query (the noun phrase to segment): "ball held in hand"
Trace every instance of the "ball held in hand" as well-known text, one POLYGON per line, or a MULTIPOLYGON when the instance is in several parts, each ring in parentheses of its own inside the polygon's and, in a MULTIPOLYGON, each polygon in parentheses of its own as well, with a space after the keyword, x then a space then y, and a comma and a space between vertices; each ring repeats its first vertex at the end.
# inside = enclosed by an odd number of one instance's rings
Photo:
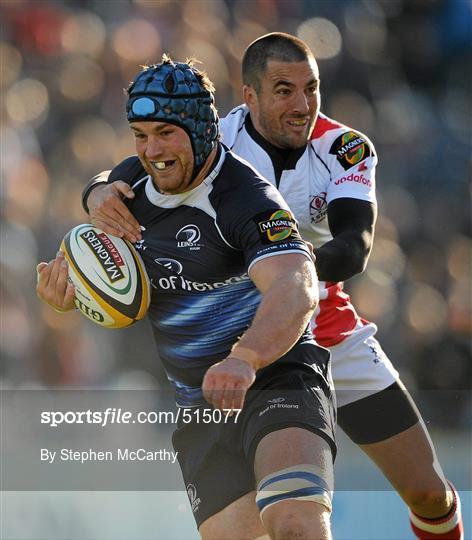
POLYGON ((95 323, 108 328, 124 328, 143 318, 150 305, 150 283, 143 263, 137 251, 128 241, 106 233, 90 224, 80 224, 67 233, 62 242, 60 248, 69 264, 69 278, 75 287, 75 304, 82 314, 95 323))

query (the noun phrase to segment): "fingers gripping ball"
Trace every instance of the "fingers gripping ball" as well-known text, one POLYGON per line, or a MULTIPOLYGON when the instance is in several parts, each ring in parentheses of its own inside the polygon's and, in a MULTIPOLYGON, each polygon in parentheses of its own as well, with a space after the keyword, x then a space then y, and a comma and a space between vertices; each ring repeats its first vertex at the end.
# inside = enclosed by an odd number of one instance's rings
POLYGON ((149 308, 150 300, 150 283, 143 263, 138 253, 128 241, 108 234, 89 224, 82 224, 75 227, 64 237, 60 248, 69 264, 69 279, 75 287, 75 304, 80 311, 93 322, 108 328, 124 328, 143 318, 149 308))

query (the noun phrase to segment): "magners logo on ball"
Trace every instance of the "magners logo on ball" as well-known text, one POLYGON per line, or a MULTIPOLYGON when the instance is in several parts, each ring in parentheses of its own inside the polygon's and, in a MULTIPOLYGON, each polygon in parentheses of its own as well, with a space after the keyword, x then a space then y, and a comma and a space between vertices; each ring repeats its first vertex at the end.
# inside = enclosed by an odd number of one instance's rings
POLYGON ((103 268, 111 283, 114 283, 119 280, 124 278, 124 274, 119 266, 124 266, 124 262, 118 251, 108 236, 103 233, 95 234, 94 230, 88 230, 85 232, 80 234, 81 237, 94 254, 103 268))

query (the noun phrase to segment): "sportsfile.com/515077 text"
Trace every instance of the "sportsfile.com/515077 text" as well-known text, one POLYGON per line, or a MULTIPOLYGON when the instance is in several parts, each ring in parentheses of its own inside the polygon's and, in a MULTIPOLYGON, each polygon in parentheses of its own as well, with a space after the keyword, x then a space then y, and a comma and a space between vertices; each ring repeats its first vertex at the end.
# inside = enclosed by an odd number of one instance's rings
POLYGON ((140 411, 136 413, 120 408, 108 408, 104 410, 60 411, 41 411, 41 423, 54 428, 64 424, 72 425, 81 424, 90 424, 102 427, 114 424, 177 424, 181 422, 185 424, 193 423, 236 423, 242 409, 185 408, 179 408, 174 411, 140 411))

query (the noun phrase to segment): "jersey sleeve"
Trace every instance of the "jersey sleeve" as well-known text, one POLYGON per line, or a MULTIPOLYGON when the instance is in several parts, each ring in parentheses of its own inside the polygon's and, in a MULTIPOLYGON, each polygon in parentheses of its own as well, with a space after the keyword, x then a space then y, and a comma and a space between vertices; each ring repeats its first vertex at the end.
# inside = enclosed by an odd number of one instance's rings
POLYGON ((340 198, 353 198, 367 201, 376 204, 375 185, 375 171, 377 163, 377 156, 372 142, 363 134, 346 127, 342 130, 338 130, 334 138, 328 144, 327 148, 328 152, 325 156, 331 177, 327 192, 327 203, 340 198))
POLYGON ((224 195, 223 208, 218 224, 224 237, 233 248, 243 251, 248 271, 258 261, 271 256, 289 253, 300 253, 311 259, 310 249, 300 236, 298 229, 298 224, 283 197, 270 183, 257 176, 249 167, 243 166, 254 178, 247 181, 233 182, 234 189, 224 195))

